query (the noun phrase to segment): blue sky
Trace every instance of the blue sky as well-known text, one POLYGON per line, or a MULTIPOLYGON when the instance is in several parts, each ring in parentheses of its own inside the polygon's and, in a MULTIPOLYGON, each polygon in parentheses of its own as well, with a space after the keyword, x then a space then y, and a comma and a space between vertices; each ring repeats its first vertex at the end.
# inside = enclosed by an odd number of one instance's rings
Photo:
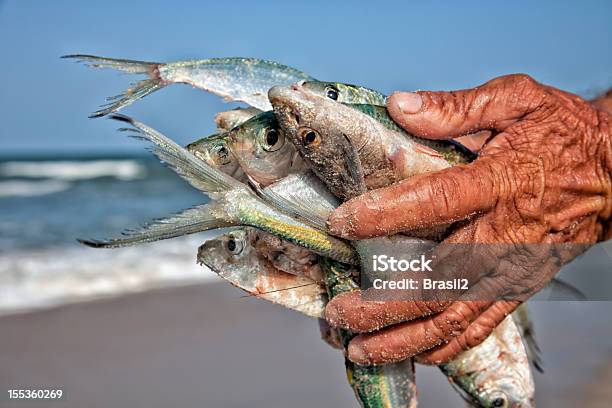
MULTIPOLYGON (((612 2, 602 1, 477 2, 409 1, 394 2, 256 1, 121 1, 88 2, 82 1, 13 1, 0 2, 0 73, 2 80, 0 91, 0 153, 129 150, 141 149, 140 145, 115 132, 116 124, 104 119, 88 119, 87 115, 103 102, 104 98, 122 92, 133 77, 111 71, 93 70, 57 57, 65 54, 80 53, 156 61, 229 56, 250 56, 276 60, 303 70, 317 78, 362 84, 386 92, 401 89, 454 89, 474 86, 498 75, 526 71, 538 80, 582 95, 591 96, 612 86, 612 2)), ((213 132, 213 113, 233 106, 222 103, 218 97, 179 84, 162 90, 123 110, 183 143, 213 132)))

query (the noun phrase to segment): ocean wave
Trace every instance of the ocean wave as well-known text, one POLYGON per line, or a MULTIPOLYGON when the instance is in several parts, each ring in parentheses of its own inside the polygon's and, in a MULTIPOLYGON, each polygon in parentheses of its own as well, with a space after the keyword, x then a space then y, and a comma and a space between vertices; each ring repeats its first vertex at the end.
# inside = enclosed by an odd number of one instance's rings
POLYGON ((135 160, 93 160, 89 161, 11 161, 0 164, 0 174, 7 177, 42 178, 50 178, 58 180, 70 181, 83 180, 104 177, 114 177, 120 180, 132 180, 144 178, 146 175, 146 167, 135 160))
POLYGON ((40 250, 23 250, 0 254, 0 315, 39 309, 63 304, 109 297, 159 288, 215 281, 222 281, 215 274, 206 268, 196 264, 195 259, 198 246, 205 240, 217 234, 210 232, 146 245, 119 249, 110 251, 83 247, 51 248, 40 250))
POLYGON ((11 180, 6 181, 0 181, 0 197, 25 196, 37 196, 50 194, 68 190, 72 184, 66 181, 56 180, 30 181, 11 180))

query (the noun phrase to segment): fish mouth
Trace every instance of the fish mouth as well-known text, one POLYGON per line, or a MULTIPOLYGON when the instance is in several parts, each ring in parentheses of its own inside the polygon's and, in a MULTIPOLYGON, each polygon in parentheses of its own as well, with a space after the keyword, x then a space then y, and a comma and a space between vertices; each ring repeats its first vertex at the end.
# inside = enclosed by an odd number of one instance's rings
POLYGON ((268 93, 269 100, 273 106, 275 113, 277 113, 277 117, 280 116, 285 123, 285 126, 294 129, 302 125, 302 120, 303 118, 300 112, 312 103, 308 100, 308 96, 302 91, 302 88, 299 83, 289 86, 276 86, 270 89, 268 93))

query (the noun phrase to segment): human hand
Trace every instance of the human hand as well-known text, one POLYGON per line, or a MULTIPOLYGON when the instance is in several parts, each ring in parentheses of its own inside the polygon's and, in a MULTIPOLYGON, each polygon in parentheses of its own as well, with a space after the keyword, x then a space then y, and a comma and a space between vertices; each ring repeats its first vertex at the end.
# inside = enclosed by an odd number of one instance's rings
MULTIPOLYGON (((345 203, 332 214, 329 221, 330 232, 354 240, 459 222, 458 226, 443 243, 574 244, 592 244, 606 237, 612 210, 612 140, 609 114, 594 107, 579 97, 536 82, 526 75, 511 75, 495 79, 477 88, 453 92, 396 93, 388 99, 388 111, 397 123, 415 135, 435 139, 446 139, 482 131, 492 131, 492 136, 481 150, 479 158, 472 163, 414 177, 386 188, 371 191, 345 203)), ((402 301, 374 302, 362 300, 359 291, 335 297, 327 306, 326 317, 331 325, 362 333, 351 341, 347 356, 358 364, 374 364, 396 361, 416 355, 421 362, 437 364, 451 359, 458 353, 483 341, 499 322, 521 302, 515 300, 495 301, 402 301)), ((515 284, 543 286, 553 275, 549 272, 556 269, 544 260, 540 268, 521 268, 520 264, 511 266, 530 272, 515 284)), ((562 263, 572 259, 579 251, 562 254, 562 263)), ((503 291, 500 281, 490 285, 503 291)))

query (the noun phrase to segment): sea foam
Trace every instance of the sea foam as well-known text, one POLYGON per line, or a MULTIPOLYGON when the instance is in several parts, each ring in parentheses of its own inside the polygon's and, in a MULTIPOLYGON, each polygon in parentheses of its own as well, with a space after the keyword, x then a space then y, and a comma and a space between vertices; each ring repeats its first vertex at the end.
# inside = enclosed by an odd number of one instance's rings
POLYGON ((102 177, 114 177, 120 180, 132 180, 144 178, 146 175, 146 167, 134 160, 92 160, 88 161, 11 161, 0 164, 0 175, 7 177, 38 178, 49 178, 58 180, 69 181, 92 179, 102 177))
POLYGON ((143 291, 150 289, 216 281, 222 280, 207 268, 196 264, 197 247, 205 240, 217 233, 209 232, 145 245, 111 250, 94 249, 76 245, 69 247, 48 248, 37 250, 20 250, 0 254, 0 315, 26 311, 54 306, 62 304, 96 299, 143 291))

